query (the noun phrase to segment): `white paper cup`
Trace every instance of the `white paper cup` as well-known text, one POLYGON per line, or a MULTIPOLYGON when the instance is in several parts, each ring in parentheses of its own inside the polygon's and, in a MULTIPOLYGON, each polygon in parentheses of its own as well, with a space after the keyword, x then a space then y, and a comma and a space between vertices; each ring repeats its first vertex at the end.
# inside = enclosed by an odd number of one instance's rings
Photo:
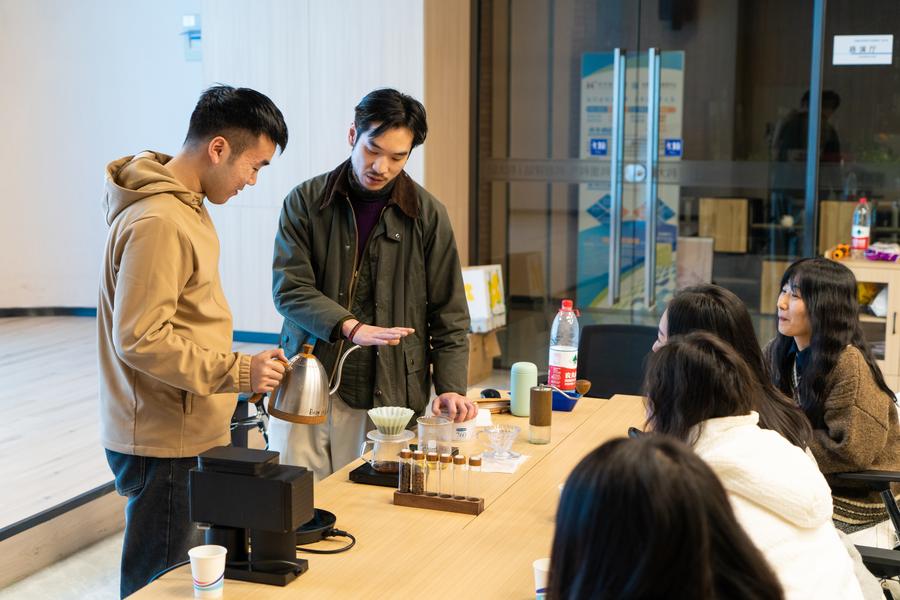
POLYGON ((225 561, 227 548, 217 545, 202 545, 190 549, 188 553, 190 560, 193 580, 194 598, 218 598, 222 596, 223 592, 225 561))
POLYGON ((541 558, 543 559, 538 559, 533 562, 534 578, 535 596, 536 600, 545 600, 547 596, 548 576, 549 572, 550 560, 549 558, 541 558))

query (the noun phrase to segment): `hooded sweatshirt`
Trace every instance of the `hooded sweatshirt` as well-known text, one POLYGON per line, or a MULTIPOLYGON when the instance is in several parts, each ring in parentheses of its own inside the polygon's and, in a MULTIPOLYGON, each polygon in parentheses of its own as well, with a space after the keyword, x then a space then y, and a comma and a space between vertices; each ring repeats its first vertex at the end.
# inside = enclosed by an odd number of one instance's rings
POLYGON ((738 520, 778 577, 788 600, 811 599, 832 599, 851 600, 863 597, 851 560, 832 522, 832 504, 830 488, 811 457, 776 432, 758 428, 758 413, 752 412, 747 415, 709 419, 695 428, 696 440, 694 450, 716 473, 728 494, 738 520))
POLYGON ((236 393, 250 391, 250 356, 232 352, 232 317, 218 275, 219 243, 214 226, 203 202, 204 195, 187 190, 165 166, 171 157, 158 153, 144 152, 108 164, 104 207, 109 230, 101 274, 98 310, 98 342, 100 377, 101 438, 104 448, 127 454, 156 457, 191 457, 213 446, 230 443, 229 424, 236 405, 236 393))

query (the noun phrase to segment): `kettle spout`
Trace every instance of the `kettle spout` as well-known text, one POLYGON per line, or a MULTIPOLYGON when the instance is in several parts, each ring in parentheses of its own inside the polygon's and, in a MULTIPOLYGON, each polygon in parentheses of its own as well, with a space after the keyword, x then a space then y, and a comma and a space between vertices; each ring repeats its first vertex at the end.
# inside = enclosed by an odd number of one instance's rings
POLYGON ((355 350, 359 349, 361 346, 357 345, 353 345, 340 357, 336 374, 335 381, 333 387, 329 391, 329 395, 333 395, 337 390, 340 384, 341 378, 342 369, 345 361, 348 355, 355 350))

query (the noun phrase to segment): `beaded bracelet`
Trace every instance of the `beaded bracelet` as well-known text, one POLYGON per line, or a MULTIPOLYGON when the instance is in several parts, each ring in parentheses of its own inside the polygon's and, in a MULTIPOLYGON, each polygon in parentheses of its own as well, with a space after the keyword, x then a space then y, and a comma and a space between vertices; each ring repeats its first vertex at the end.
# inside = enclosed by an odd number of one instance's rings
POLYGON ((353 342, 354 344, 353 339, 358 330, 363 326, 363 322, 359 321, 357 323, 351 330, 347 337, 347 338, 352 344, 353 342))

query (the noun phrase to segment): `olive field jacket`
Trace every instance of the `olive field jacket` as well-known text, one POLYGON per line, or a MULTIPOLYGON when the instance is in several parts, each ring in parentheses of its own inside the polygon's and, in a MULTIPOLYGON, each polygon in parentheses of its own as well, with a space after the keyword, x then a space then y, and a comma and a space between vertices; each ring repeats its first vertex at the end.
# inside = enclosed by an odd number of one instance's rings
MULTIPOLYGON (((362 258, 370 267, 362 270, 358 264, 356 222, 348 194, 349 159, 331 172, 312 178, 291 190, 284 202, 275 242, 273 268, 273 294, 275 306, 284 319, 280 341, 288 357, 295 355, 305 343, 314 344, 314 352, 333 379, 339 354, 350 346, 346 340, 333 338, 340 322, 353 315, 350 310, 357 289, 370 289, 369 307, 375 318, 370 324, 383 327, 404 326, 416 329, 397 346, 382 346, 374 349, 374 367, 371 402, 355 402, 354 408, 401 406, 420 412, 428 405, 432 376, 436 393, 455 392, 465 395, 467 378, 469 317, 457 248, 445 207, 403 171, 396 179, 392 194, 378 224, 374 227, 362 258), (362 286, 359 277, 370 277, 362 286)), ((344 378, 339 391, 365 382, 344 378)))

